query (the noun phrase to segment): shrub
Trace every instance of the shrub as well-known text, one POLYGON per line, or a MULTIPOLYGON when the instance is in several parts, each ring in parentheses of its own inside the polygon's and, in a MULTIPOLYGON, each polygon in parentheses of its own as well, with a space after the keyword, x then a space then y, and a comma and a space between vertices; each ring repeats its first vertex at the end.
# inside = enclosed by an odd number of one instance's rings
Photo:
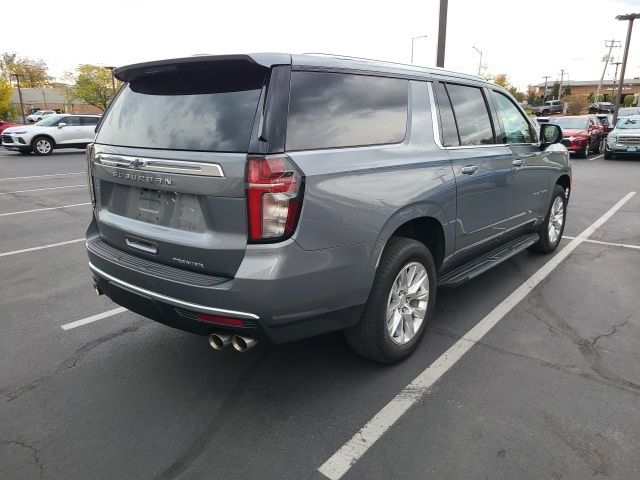
POLYGON ((567 115, 577 115, 585 113, 588 113, 590 103, 587 97, 583 95, 570 95, 563 98, 563 99, 567 105, 566 112, 567 115))

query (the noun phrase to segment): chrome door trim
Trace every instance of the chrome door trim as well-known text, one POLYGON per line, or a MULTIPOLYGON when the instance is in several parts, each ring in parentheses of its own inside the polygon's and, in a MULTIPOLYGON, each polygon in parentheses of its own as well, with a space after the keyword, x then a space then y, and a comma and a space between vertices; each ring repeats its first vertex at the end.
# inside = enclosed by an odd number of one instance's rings
POLYGON ((247 319, 259 320, 259 316, 251 313, 217 308, 207 306, 184 301, 155 292, 136 286, 108 274, 89 262, 89 266, 91 271, 113 283, 118 286, 152 298, 168 304, 189 310, 207 313, 230 316, 247 319))
POLYGON ((225 177, 220 164, 176 160, 172 159, 162 159, 143 157, 119 155, 99 153, 94 158, 95 163, 108 168, 123 168, 149 172, 181 174, 198 176, 221 177, 225 177))

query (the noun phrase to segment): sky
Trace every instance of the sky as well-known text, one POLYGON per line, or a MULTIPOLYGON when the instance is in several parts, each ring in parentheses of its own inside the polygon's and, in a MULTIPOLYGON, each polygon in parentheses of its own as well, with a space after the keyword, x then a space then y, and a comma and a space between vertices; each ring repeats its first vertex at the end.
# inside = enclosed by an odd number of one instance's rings
MULTIPOLYGON (((14 17, 0 21, 0 52, 14 52, 21 56, 44 60, 55 78, 83 63, 118 66, 137 62, 207 53, 216 54, 257 52, 328 53, 356 56, 406 63, 410 62, 412 37, 427 35, 415 41, 414 63, 425 66, 435 66, 438 25, 439 0, 362 1, 358 0, 287 1, 143 0, 66 0, 55 2, 48 0, 30 0, 27 9, 37 13, 32 28, 14 17)), ((483 51, 483 63, 491 74, 506 73, 513 84, 521 88, 544 81, 542 77, 548 75, 551 81, 559 78, 563 67, 570 80, 591 80, 601 78, 606 39, 617 39, 624 45, 628 22, 615 20, 615 15, 640 12, 640 0, 558 0, 551 2, 528 0, 449 0, 445 69, 476 74, 480 57, 473 47, 483 51)), ((640 77, 640 23, 635 21, 625 78, 640 77)), ((624 49, 615 48, 612 54, 620 62, 624 49)), ((614 69, 610 67, 605 78, 612 79, 614 69)))

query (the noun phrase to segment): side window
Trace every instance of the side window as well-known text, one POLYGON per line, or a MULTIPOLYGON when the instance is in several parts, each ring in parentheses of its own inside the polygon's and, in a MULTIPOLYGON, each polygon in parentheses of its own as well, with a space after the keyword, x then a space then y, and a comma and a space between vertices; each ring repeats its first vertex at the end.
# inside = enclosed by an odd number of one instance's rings
POLYGON ((478 145, 491 144, 495 143, 493 130, 487 107, 483 93, 480 88, 453 84, 448 84, 447 88, 452 105, 458 129, 461 145, 478 145))
POLYGON ((437 83, 434 87, 440 115, 440 122, 442 133, 442 141, 444 146, 460 146, 460 141, 451 104, 447 91, 442 83, 437 83))
POLYGON ((533 143, 533 135, 528 121, 520 111, 510 99, 500 92, 494 91, 493 94, 496 104, 497 113, 506 135, 506 143, 512 144, 517 143, 533 143))
POLYGON ((404 140, 406 132, 408 105, 408 80, 348 74, 311 72, 293 72, 291 76, 291 87, 286 139, 286 150, 300 150, 400 143, 404 140))
POLYGON ((79 126, 80 124, 80 117, 75 116, 77 117, 69 116, 71 117, 64 117, 66 118, 62 120, 62 122, 67 124, 67 126, 79 126))
POLYGON ((98 117, 93 117, 85 116, 80 118, 82 118, 82 124, 86 126, 93 126, 97 125, 98 121, 98 117))

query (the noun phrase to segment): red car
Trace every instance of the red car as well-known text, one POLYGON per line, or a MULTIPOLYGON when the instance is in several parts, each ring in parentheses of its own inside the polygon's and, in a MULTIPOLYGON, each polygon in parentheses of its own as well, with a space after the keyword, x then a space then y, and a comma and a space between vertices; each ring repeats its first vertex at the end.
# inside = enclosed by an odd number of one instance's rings
POLYGON ((0 133, 1 133, 7 128, 21 125, 21 124, 5 121, 0 120, 0 133))
POLYGON ((564 138, 563 143, 569 151, 575 153, 578 158, 587 158, 588 152, 600 153, 603 149, 606 133, 604 128, 595 116, 591 115, 585 115, 581 116, 573 116, 555 117, 550 119, 550 123, 558 124, 562 129, 564 138))

